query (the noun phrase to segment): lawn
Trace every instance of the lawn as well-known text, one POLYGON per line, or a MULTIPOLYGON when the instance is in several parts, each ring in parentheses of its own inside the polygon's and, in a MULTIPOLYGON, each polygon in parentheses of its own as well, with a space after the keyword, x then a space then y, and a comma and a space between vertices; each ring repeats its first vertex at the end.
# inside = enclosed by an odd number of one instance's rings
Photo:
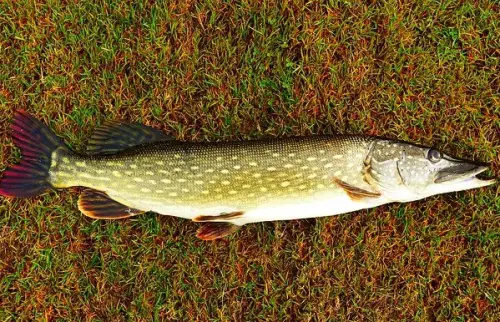
MULTIPOLYGON (((492 162, 491 175, 500 175, 500 6, 497 1, 386 1, 247 1, 25 1, 2 0, 0 7, 0 171, 20 157, 9 136, 9 125, 16 109, 25 109, 51 126, 73 149, 82 150, 91 132, 106 120, 140 121, 187 141, 226 140, 326 133, 353 133, 383 136, 433 146, 460 157, 492 162)), ((167 320, 210 321, 500 321, 500 190, 498 184, 487 188, 432 197, 418 202, 388 205, 345 215, 307 220, 250 224, 222 241, 204 242, 194 236, 199 225, 186 220, 149 213, 129 220, 97 222, 80 214, 76 205, 79 189, 52 191, 34 199, 0 199, 0 320, 80 321, 167 320)))

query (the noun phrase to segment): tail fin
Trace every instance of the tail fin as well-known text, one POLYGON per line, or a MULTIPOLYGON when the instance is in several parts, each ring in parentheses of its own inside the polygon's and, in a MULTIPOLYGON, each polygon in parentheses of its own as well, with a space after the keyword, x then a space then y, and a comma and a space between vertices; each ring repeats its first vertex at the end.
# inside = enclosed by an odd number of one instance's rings
POLYGON ((21 149, 22 158, 21 162, 6 169, 0 180, 0 195, 12 197, 28 197, 38 195, 42 193, 51 187, 49 180, 49 171, 51 164, 51 155, 53 151, 60 147, 64 146, 63 142, 46 126, 23 110, 17 110, 12 126, 12 135, 15 145, 21 149))

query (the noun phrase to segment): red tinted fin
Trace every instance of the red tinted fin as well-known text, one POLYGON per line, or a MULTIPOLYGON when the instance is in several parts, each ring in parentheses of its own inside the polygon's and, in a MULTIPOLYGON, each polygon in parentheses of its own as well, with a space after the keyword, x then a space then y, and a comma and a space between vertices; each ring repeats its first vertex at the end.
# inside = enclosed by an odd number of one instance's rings
POLYGON ((106 193, 100 191, 89 189, 85 189, 79 197, 78 206, 79 210, 86 216, 96 219, 121 219, 131 217, 143 213, 143 211, 128 207, 110 198, 106 193))
POLYGON ((236 225, 224 222, 204 222, 198 230, 196 236, 203 240, 213 240, 224 237, 238 230, 241 226, 236 225))
POLYGON ((61 140, 46 126, 38 120, 23 110, 17 111, 12 125, 11 125, 13 141, 21 150, 21 154, 22 158, 20 163, 7 168, 3 173, 0 183, 0 195, 12 197, 28 197, 38 195, 51 187, 49 181, 49 171, 51 163, 51 155, 53 151, 61 147, 65 147, 61 140))

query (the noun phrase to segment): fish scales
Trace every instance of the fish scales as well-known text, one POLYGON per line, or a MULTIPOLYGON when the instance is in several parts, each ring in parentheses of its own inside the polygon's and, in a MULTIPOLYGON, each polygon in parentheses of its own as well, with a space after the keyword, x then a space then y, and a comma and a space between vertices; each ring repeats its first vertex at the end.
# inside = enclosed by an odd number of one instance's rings
MULTIPOLYGON (((281 199, 286 200, 312 196, 328 191, 344 194, 343 189, 337 186, 332 179, 335 174, 348 183, 369 189, 369 185, 361 180, 359 174, 364 156, 371 140, 359 137, 327 137, 317 136, 311 137, 261 140, 237 142, 201 143, 179 143, 161 142, 146 145, 111 156, 78 156, 55 152, 56 166, 50 169, 51 182, 54 187, 59 188, 74 186, 83 186, 105 191, 116 196, 120 199, 130 199, 145 200, 176 205, 188 204, 192 206, 216 206, 224 203, 243 210, 263 205, 266 201, 276 205, 281 199)), ((142 208, 139 202, 133 202, 134 207, 142 208)))
POLYGON ((13 142, 21 148, 22 162, 7 168, 0 181, 0 195, 11 197, 27 197, 39 195, 51 188, 84 187, 78 202, 78 208, 87 216, 98 219, 114 219, 127 218, 148 211, 190 219, 201 224, 196 236, 205 240, 220 238, 233 232, 242 225, 253 222, 307 218, 340 214, 394 202, 407 202, 438 194, 482 187, 493 184, 495 179, 483 179, 476 176, 488 169, 486 164, 457 159, 431 148, 393 140, 362 136, 318 136, 281 138, 231 142, 179 142, 150 127, 135 123, 110 122, 98 128, 89 140, 85 153, 72 152, 49 128, 24 111, 17 111, 12 127, 13 142))

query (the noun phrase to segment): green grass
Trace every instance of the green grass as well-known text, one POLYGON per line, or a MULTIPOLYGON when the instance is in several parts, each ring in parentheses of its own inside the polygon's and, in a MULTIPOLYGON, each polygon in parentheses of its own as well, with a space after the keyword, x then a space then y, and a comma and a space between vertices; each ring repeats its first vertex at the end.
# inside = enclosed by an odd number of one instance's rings
MULTIPOLYGON (((7 131, 15 109, 24 108, 47 123, 75 149, 82 149, 93 129, 108 118, 144 122, 184 140, 219 140, 319 133, 358 133, 383 136, 436 146, 456 155, 492 162, 493 173, 500 174, 500 7, 497 1, 422 1, 414 4, 398 1, 305 3, 208 1, 15 1, 7 0, 0 3, 0 151, 1 169, 19 158, 7 131)), ((274 321, 380 320, 433 321, 500 321, 500 210, 499 185, 488 188, 433 197, 424 201, 390 205, 346 215, 308 220, 247 225, 229 238, 209 243, 195 239, 196 224, 182 219, 151 214, 124 221, 94 221, 81 215, 76 208, 77 190, 55 191, 28 200, 0 199, 0 321, 35 320, 119 321, 123 320, 274 321)))

